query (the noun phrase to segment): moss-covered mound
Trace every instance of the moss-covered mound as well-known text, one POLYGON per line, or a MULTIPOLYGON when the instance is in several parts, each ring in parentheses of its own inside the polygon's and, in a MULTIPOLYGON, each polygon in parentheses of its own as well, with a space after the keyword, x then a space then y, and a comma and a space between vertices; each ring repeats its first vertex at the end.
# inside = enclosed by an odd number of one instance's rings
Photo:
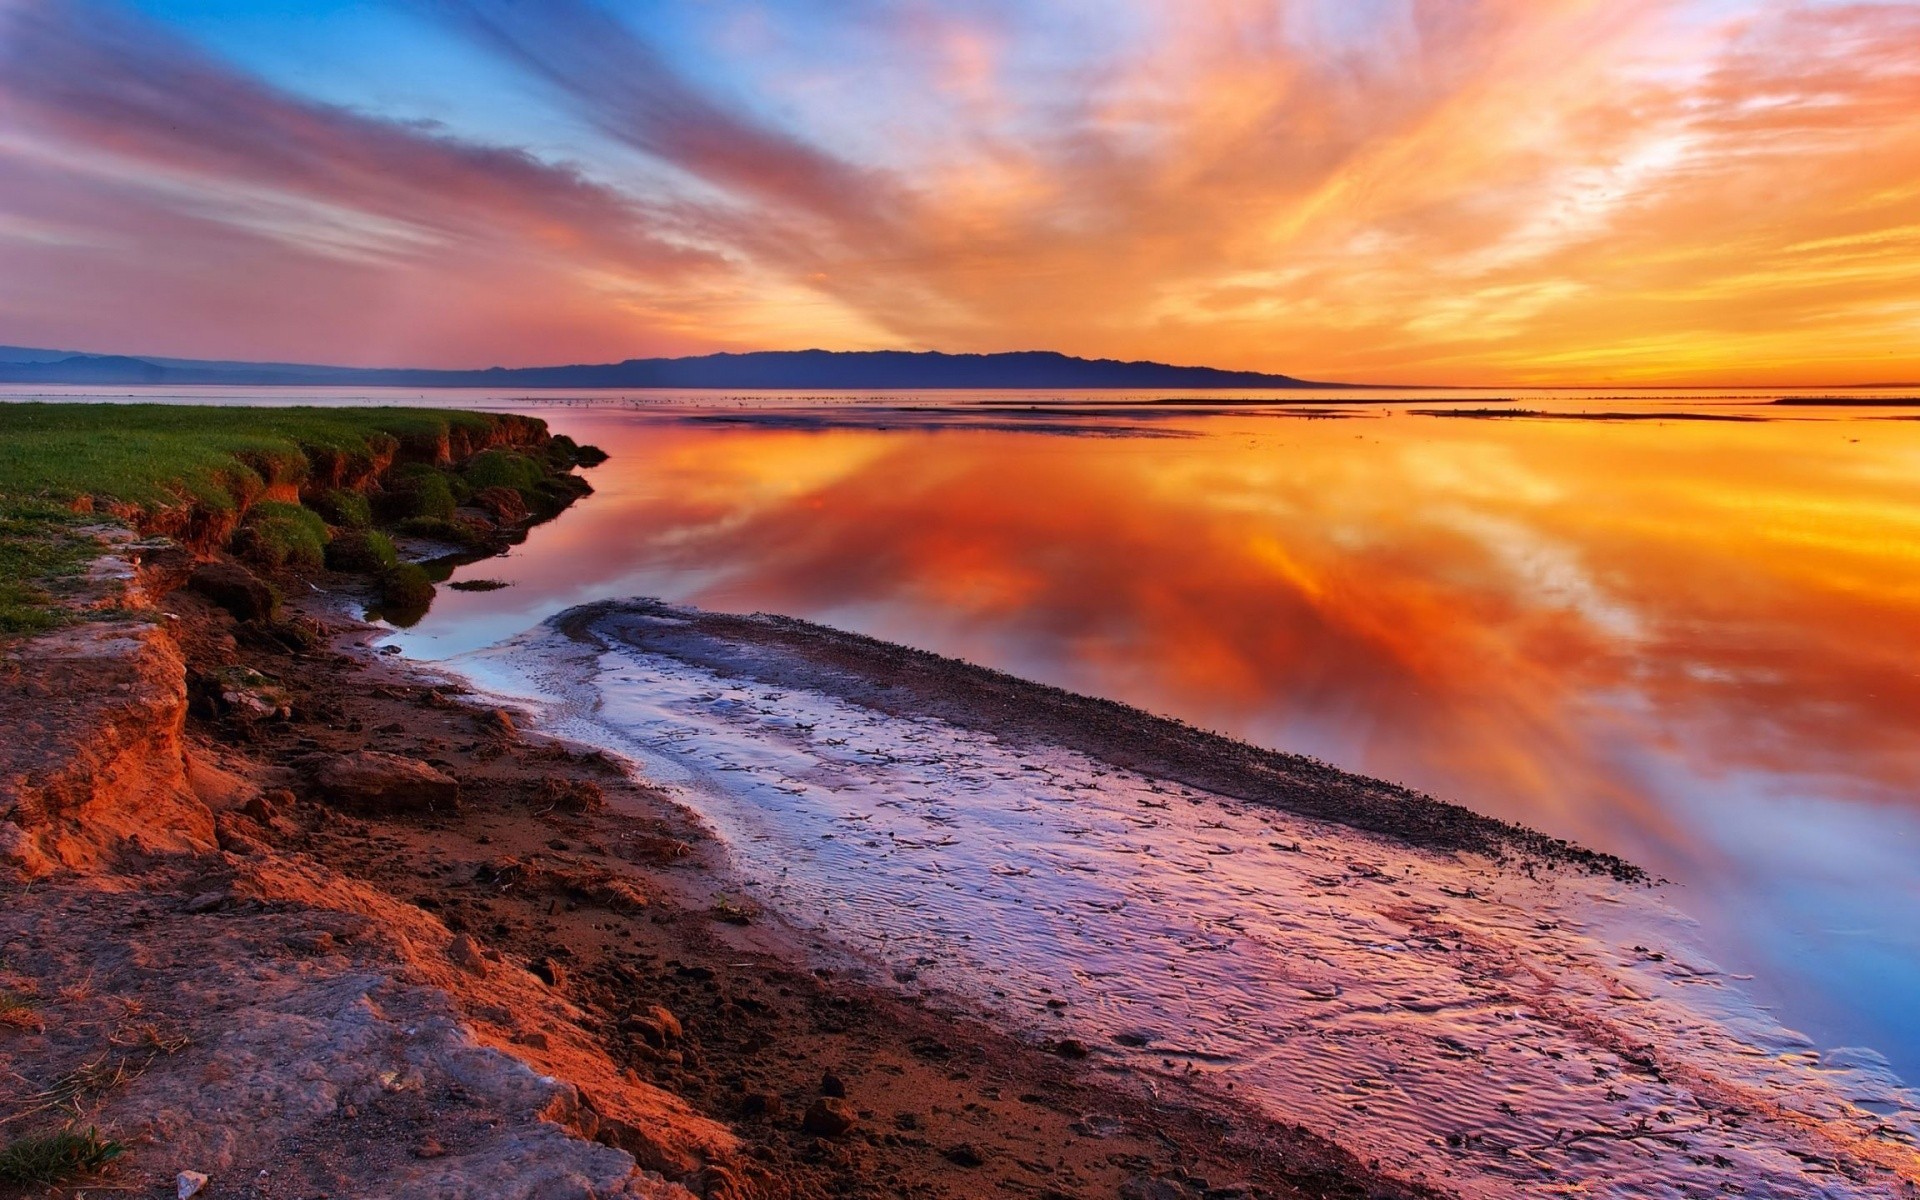
POLYGON ((266 408, 141 404, 0 404, 0 634, 45 628, 75 615, 63 602, 98 546, 85 528, 106 518, 180 540, 201 553, 228 549, 266 570, 331 568, 375 575, 390 599, 423 609, 432 587, 424 574, 405 570, 382 526, 479 551, 530 516, 548 516, 588 489, 570 470, 605 459, 598 451, 549 434, 543 422, 515 415, 400 408, 266 408))

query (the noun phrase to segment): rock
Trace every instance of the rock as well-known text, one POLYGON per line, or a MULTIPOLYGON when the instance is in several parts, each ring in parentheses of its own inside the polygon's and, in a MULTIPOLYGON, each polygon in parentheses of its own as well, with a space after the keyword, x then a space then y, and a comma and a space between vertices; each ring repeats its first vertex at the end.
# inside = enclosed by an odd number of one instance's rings
POLYGON ((647 1013, 630 1016, 621 1022, 621 1030, 632 1036, 637 1036, 648 1045, 657 1050, 664 1050, 670 1043, 683 1037, 682 1025, 672 1012, 661 1006, 654 1006, 647 1013))
POLYGON ((492 486, 478 490, 472 497, 472 505, 487 513, 494 520, 502 524, 516 524, 528 518, 529 510, 523 497, 514 489, 502 486, 492 486))
POLYGON ((277 810, 272 800, 263 794, 249 799, 243 806, 241 812, 263 825, 269 825, 277 815, 277 810))
POLYGON ((203 596, 241 621, 269 621, 278 606, 278 600, 269 584, 238 563, 227 561, 215 561, 202 564, 193 571, 188 582, 189 589, 203 596))
POLYGON ((328 800, 352 806, 383 811, 418 811, 459 807, 459 785, 456 780, 422 761, 376 751, 359 751, 327 760, 314 771, 312 781, 328 800))
POLYGON ((568 977, 565 967, 559 962, 550 957, 543 956, 532 961, 529 965, 529 970, 544 983, 551 987, 559 987, 564 985, 568 977))
POLYGON ((478 715, 478 722, 482 731, 490 736, 506 739, 511 739, 517 736, 517 727, 510 713, 500 708, 493 708, 478 715))
POLYGON ((447 951, 449 960, 462 970, 477 977, 484 977, 488 974, 489 968, 485 956, 477 942, 470 935, 463 933, 455 936, 450 943, 447 951))
POLYGON ((234 898, 230 891, 221 890, 198 894, 187 901, 183 908, 184 913, 196 915, 214 911, 228 905, 234 898))
POLYGON ((1072 1059, 1086 1059, 1090 1053, 1089 1049, 1085 1044, 1077 1039, 1067 1038, 1054 1043, 1053 1050, 1059 1056, 1072 1059))
POLYGON ((332 953, 337 949, 337 942, 333 934, 327 931, 301 931, 289 934, 283 938, 283 943, 290 949, 302 954, 317 955, 332 953))
POLYGON ((430 1135, 426 1135, 413 1150, 414 1157, 421 1159, 436 1159, 444 1156, 446 1151, 439 1141, 430 1135))
POLYGON ((1172 1179, 1135 1175, 1122 1183, 1118 1191, 1119 1200, 1193 1200, 1195 1193, 1183 1183, 1172 1179))
POLYGON ((200 1193, 210 1181, 209 1175, 191 1170, 179 1172, 176 1179, 176 1200, 189 1200, 200 1193))
POLYGON ((963 1143, 949 1149, 942 1154, 944 1158, 955 1165, 967 1168, 976 1168, 982 1166, 985 1160, 977 1148, 970 1144, 963 1143))
POLYGON ((844 1080, 832 1071, 828 1070, 823 1075, 819 1089, 822 1095, 832 1097, 845 1097, 847 1093, 844 1080))
POLYGON ((277 681, 260 672, 244 666, 228 666, 218 668, 204 676, 200 686, 217 699, 219 712, 245 721, 287 719, 293 715, 292 694, 277 681))
POLYGON ((249 820, 228 812, 215 813, 216 842, 221 849, 230 853, 250 857, 263 856, 270 853, 270 847, 258 837, 259 827, 249 820))
POLYGON ((656 1005, 651 1007, 648 1014, 660 1027, 668 1040, 677 1042, 683 1035, 683 1025, 672 1012, 663 1006, 656 1005))
POLYGON ((833 1097, 821 1097, 813 1102, 803 1116, 802 1127, 806 1132, 824 1137, 840 1137, 850 1132, 856 1124, 856 1119, 844 1100, 833 1097))

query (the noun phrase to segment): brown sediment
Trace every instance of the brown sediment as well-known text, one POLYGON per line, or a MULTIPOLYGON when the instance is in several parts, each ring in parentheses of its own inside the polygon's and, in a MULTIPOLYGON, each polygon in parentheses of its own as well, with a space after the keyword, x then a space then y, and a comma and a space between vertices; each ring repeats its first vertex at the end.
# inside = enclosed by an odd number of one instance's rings
MULTIPOLYGON (((0 856, 13 879, 0 885, 1 987, 27 998, 29 1016, 0 1030, 0 1140, 78 1118, 129 1145, 104 1180, 116 1188, 167 1189, 182 1169, 214 1176, 205 1196, 472 1195, 1359 1197, 1425 1195, 1300 1127, 1218 1109, 1165 1083, 1157 1095, 1068 1046, 1031 1046, 997 1027, 817 969, 805 938, 730 897, 719 851, 695 817, 603 756, 522 732, 513 716, 366 646, 372 631, 305 597, 290 616, 322 637, 308 645, 183 590, 161 595, 152 621, 83 627, 12 646, 0 706, 13 737, 0 776, 0 856), (364 751, 403 757, 457 783, 458 800, 436 784, 407 806, 346 806, 323 767, 364 751)), ((818 637, 797 624, 768 626, 838 655, 897 653, 818 637)), ((915 660, 896 669, 903 703, 939 699, 915 690, 915 660)), ((1076 720, 1065 700, 1030 720, 1076 720)))

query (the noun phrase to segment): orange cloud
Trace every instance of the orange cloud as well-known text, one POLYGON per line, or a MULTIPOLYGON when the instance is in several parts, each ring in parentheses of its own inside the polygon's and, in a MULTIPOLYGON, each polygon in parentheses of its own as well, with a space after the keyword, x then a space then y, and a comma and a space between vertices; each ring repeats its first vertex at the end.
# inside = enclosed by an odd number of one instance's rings
POLYGON ((1021 10, 957 0, 898 10, 793 3, 668 41, 585 1, 438 0, 418 5, 444 31, 491 55, 593 141, 573 166, 481 138, 318 104, 231 69, 161 32, 86 6, 18 0, 0 10, 0 311, 14 338, 137 350, 480 365, 760 346, 1033 348, 1266 369, 1313 377, 1418 382, 1858 382, 1920 378, 1920 10, 1910 4, 1671 0, 1476 0, 1452 5, 1245 0, 1021 10))

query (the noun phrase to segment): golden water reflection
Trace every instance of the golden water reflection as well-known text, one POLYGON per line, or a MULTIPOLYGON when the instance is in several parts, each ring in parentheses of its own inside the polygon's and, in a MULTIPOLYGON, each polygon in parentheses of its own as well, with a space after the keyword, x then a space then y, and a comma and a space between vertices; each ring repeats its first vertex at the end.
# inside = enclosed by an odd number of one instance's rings
POLYGON ((510 633, 570 602, 642 593, 714 608, 786 612, 971 659, 1330 760, 1633 857, 1691 886, 1693 901, 1721 913, 1747 959, 1820 960, 1786 984, 1808 1016, 1902 1054, 1920 1047, 1904 1006, 1920 979, 1920 867, 1913 865, 1920 784, 1920 423, 1861 419, 1742 424, 1439 419, 1397 414, 1334 422, 1238 415, 1180 421, 1189 438, 1076 438, 1023 433, 709 426, 661 416, 583 412, 556 423, 612 452, 594 499, 537 533, 514 559, 472 569, 519 584, 499 593, 445 595, 414 642, 447 653, 510 633), (1886 1001, 1845 997, 1864 982, 1886 1001))

